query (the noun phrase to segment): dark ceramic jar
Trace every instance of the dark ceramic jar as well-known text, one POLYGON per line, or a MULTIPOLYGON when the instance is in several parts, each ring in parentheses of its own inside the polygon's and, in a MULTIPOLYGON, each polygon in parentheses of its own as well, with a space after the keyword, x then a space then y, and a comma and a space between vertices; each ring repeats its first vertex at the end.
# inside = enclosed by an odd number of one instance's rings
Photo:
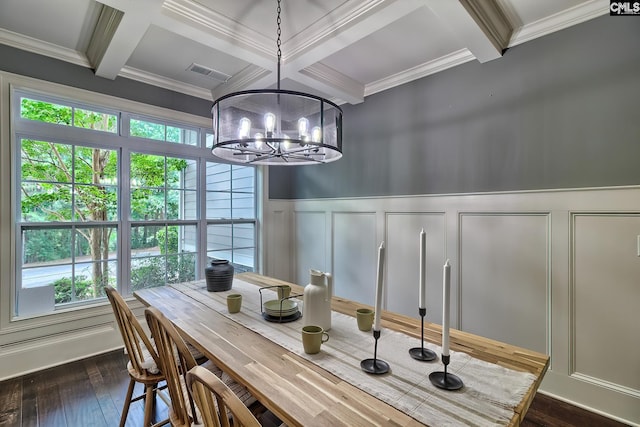
POLYGON ((234 269, 233 265, 229 264, 229 260, 212 260, 210 266, 205 269, 205 273, 207 288, 208 291, 213 292, 226 291, 232 288, 234 269))

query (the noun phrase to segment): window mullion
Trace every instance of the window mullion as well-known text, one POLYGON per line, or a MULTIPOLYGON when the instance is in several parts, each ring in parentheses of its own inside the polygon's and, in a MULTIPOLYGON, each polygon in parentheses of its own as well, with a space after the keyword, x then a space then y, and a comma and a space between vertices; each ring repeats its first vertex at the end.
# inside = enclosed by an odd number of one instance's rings
POLYGON ((119 227, 118 258, 120 266, 119 271, 119 281, 122 292, 126 295, 131 293, 130 285, 131 281, 130 273, 131 269, 131 220, 130 213, 131 209, 130 202, 131 189, 130 176, 130 150, 125 146, 120 151, 120 168, 119 173, 121 185, 119 187, 119 204, 118 219, 119 227))
POLYGON ((206 185, 207 181, 207 163, 206 159, 200 159, 198 166, 198 181, 197 190, 198 212, 198 246, 200 249, 200 253, 198 258, 198 262, 196 266, 196 278, 201 280, 204 276, 204 269, 207 265, 208 255, 208 232, 207 209, 207 198, 208 194, 206 185))

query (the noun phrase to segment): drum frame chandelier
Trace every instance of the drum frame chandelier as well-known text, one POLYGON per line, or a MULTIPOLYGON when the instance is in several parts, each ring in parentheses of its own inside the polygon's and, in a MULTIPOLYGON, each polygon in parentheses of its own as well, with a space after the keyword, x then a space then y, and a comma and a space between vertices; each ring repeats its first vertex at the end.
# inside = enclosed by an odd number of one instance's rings
POLYGON ((336 104, 319 96, 301 92, 280 89, 280 71, 282 58, 281 47, 281 0, 277 1, 277 89, 265 89, 238 91, 223 96, 215 100, 212 109, 214 138, 212 151, 213 155, 228 162, 263 165, 299 165, 328 163, 342 158, 342 109, 336 104))

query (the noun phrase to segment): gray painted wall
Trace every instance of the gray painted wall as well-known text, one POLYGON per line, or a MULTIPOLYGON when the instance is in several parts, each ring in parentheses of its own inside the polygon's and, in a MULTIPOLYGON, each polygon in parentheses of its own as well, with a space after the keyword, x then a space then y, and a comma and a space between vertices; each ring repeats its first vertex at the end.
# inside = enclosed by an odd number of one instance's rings
POLYGON ((270 168, 269 196, 274 199, 317 198, 431 194, 631 185, 640 185, 640 18, 603 16, 598 18, 510 49, 499 59, 483 64, 475 61, 368 97, 362 105, 344 105, 343 159, 327 165, 270 168))
POLYGON ((202 99, 120 77, 113 80, 97 77, 91 69, 86 68, 48 57, 39 55, 8 46, 0 44, 0 70, 13 73, 105 94, 206 117, 210 117, 212 101, 202 99))

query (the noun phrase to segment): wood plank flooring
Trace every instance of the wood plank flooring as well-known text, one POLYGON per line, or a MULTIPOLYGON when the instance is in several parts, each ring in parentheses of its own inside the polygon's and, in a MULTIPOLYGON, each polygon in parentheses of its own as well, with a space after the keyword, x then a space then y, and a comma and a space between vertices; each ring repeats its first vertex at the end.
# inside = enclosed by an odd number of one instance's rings
MULTIPOLYGON (((118 425, 129 379, 126 369, 127 358, 122 351, 115 351, 9 380, 0 382, 0 427, 75 427, 80 426, 109 427, 118 425)), ((537 394, 526 416, 523 427, 623 427, 623 424, 543 395, 537 394)), ((127 426, 140 426, 143 419, 143 401, 132 403, 127 420, 127 426)), ((167 419, 167 407, 159 398, 155 414, 155 420, 167 419)), ((135 391, 140 391, 142 387, 138 385, 135 391)))
MULTIPOLYGON (((49 427, 93 426, 97 427, 118 425, 129 379, 126 367, 127 358, 122 351, 108 353, 5 381, 0 383, 0 426, 49 427)), ((127 426, 136 426, 141 424, 143 419, 143 402, 139 401, 131 405, 128 418, 127 426)), ((167 418, 167 407, 159 398, 155 414, 157 421, 167 418)), ((135 392, 141 392, 142 388, 139 384, 135 392)))

